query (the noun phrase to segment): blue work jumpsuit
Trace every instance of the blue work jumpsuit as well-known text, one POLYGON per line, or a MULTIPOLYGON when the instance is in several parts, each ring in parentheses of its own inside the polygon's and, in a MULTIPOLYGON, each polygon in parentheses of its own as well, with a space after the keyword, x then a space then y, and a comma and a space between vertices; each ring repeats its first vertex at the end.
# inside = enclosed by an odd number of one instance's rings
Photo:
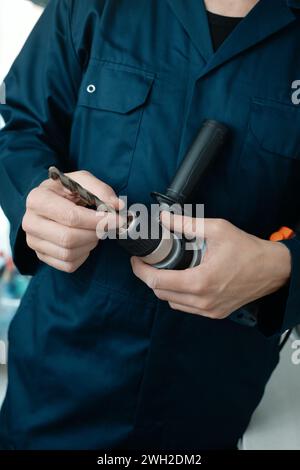
POLYGON ((11 240, 15 262, 21 273, 34 275, 10 328, 9 337, 9 385, 0 420, 1 447, 20 449, 215 449, 233 448, 246 429, 252 414, 262 397, 267 382, 279 359, 280 334, 300 322, 300 238, 285 241, 292 253, 292 276, 288 285, 276 293, 261 300, 258 327, 250 328, 227 319, 218 321, 172 310, 166 302, 159 301, 150 289, 133 275, 128 255, 112 239, 101 242, 82 267, 72 274, 61 272, 41 263, 28 247, 21 226, 27 194, 47 177, 48 166, 55 165, 65 172, 85 169, 113 187, 119 195, 127 195, 130 203, 151 203, 151 191, 165 191, 204 119, 217 119, 230 127, 230 137, 224 149, 197 189, 193 202, 204 203, 206 217, 225 218, 245 231, 266 239, 282 225, 294 227, 300 215, 300 115, 295 80, 300 80, 300 4, 294 0, 261 0, 214 54, 203 0, 52 0, 6 78, 7 104, 0 107, 7 126, 0 132, 0 201, 11 223, 11 240))

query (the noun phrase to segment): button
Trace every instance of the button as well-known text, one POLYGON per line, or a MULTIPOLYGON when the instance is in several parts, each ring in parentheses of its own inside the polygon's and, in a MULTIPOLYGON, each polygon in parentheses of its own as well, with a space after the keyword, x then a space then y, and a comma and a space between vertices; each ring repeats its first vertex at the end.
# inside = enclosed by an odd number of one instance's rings
POLYGON ((91 94, 95 92, 96 90, 96 89, 95 85, 91 84, 89 86, 88 84, 87 91, 87 92, 91 94))

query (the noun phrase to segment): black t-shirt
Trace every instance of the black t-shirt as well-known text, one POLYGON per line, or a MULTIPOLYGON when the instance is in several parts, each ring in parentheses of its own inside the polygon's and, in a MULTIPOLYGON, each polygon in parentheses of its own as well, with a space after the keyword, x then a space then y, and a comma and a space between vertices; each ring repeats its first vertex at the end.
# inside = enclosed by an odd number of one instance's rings
POLYGON ((210 28, 214 50, 216 51, 239 23, 244 18, 236 17, 231 17, 223 16, 213 13, 207 11, 208 20, 210 28))

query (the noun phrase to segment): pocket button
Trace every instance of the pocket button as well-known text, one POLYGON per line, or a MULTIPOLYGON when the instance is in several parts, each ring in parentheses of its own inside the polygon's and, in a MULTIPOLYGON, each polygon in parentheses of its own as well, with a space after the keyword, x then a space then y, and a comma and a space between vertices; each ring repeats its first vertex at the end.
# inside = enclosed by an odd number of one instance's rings
POLYGON ((96 86, 93 84, 89 84, 87 88, 87 92, 91 94, 95 92, 96 90, 96 86))

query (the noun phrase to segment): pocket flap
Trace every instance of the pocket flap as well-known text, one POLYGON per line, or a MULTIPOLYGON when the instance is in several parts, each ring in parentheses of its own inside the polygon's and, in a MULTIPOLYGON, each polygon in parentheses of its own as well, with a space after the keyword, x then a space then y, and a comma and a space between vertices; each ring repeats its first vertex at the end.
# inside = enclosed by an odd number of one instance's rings
POLYGON ((300 124, 300 109, 292 105, 277 102, 260 100, 257 99, 252 102, 252 109, 250 121, 250 128, 262 148, 272 153, 295 159, 300 159, 300 136, 299 132, 300 124))
POLYGON ((117 65, 109 65, 100 63, 90 64, 83 80, 78 103, 80 105, 98 109, 125 114, 144 104, 148 96, 154 80, 154 76, 150 76, 150 73, 137 70, 122 69, 117 65))

